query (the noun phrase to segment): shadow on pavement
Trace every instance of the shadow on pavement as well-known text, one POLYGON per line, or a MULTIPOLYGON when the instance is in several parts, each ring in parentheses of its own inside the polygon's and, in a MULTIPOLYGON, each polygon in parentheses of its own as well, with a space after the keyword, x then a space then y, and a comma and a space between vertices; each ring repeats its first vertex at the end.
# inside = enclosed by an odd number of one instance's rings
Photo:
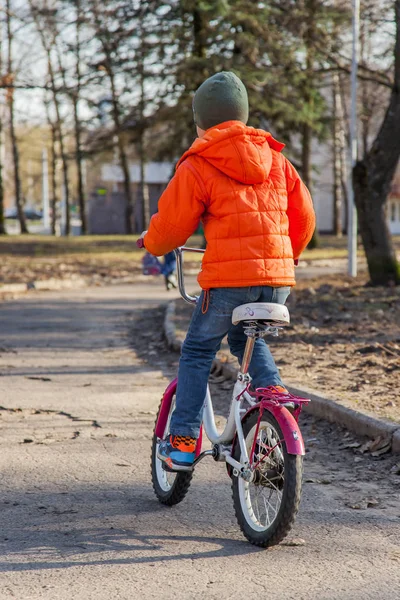
POLYGON ((62 493, 46 492, 8 494, 6 502, 1 502, 2 508, 0 548, 0 572, 67 568, 75 566, 150 563, 251 554, 260 551, 243 540, 237 527, 237 535, 239 539, 210 535, 210 531, 219 529, 227 509, 227 494, 220 493, 227 485, 216 484, 208 507, 206 500, 202 509, 198 510, 198 499, 209 493, 209 485, 197 482, 192 492, 192 498, 183 505, 172 509, 161 505, 153 495, 150 486, 137 486, 133 492, 129 487, 102 490, 80 489, 62 493), (189 534, 184 533, 203 530, 205 533, 189 534))

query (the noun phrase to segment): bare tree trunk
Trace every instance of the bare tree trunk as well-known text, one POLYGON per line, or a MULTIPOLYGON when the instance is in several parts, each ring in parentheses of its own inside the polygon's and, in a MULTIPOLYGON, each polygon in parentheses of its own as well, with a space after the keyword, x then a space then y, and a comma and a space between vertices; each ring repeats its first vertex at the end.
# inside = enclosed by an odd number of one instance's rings
POLYGON ((362 159, 356 163, 353 172, 353 178, 355 193, 355 201, 358 212, 360 232, 367 260, 371 283, 385 285, 400 284, 400 266, 398 262, 386 218, 385 209, 393 178, 400 156, 400 0, 394 2, 396 29, 396 36, 394 50, 395 65, 394 70, 394 81, 389 104, 381 127, 370 149, 362 159))
POLYGON ((332 83, 333 97, 333 177, 334 181, 333 186, 334 210, 334 234, 338 237, 342 237, 343 233, 343 224, 342 220, 343 208, 342 163, 342 149, 343 127, 343 118, 338 73, 333 73, 332 83))
POLYGON ((144 132, 141 128, 137 144, 139 159, 139 164, 140 178, 138 188, 137 203, 141 210, 141 215, 142 227, 144 231, 148 226, 150 218, 149 193, 145 178, 146 157, 144 147, 144 132))
POLYGON ((54 82, 54 76, 51 76, 52 82, 51 86, 53 93, 53 98, 56 114, 56 125, 58 136, 63 175, 64 195, 64 200, 65 204, 64 208, 65 214, 65 235, 70 235, 70 203, 69 184, 68 161, 65 148, 65 143, 60 112, 59 101, 54 82))
POLYGON ((65 146, 65 142, 60 109, 60 105, 53 66, 51 52, 52 45, 54 45, 55 37, 55 31, 47 32, 51 34, 51 41, 48 40, 48 34, 46 37, 45 23, 31 0, 28 0, 32 15, 44 49, 47 57, 48 74, 50 79, 50 85, 56 116, 56 124, 60 149, 60 153, 63 170, 64 198, 65 204, 64 208, 65 212, 65 231, 63 232, 66 236, 70 234, 70 202, 69 185, 68 162, 65 146))
MULTIPOLYGON (((311 102, 311 96, 310 89, 313 84, 314 52, 315 20, 314 16, 315 12, 315 0, 307 0, 307 8, 309 15, 307 27, 304 37, 306 52, 306 78, 304 96, 304 100, 307 105, 311 102)), ((312 145, 312 130, 311 126, 308 122, 304 122, 302 129, 302 153, 301 157, 302 163, 302 179, 312 195, 311 155, 312 145)), ((315 229, 312 237, 307 248, 313 249, 319 246, 319 239, 317 229, 315 229)))
MULTIPOLYGON (((194 43, 193 54, 197 57, 202 59, 206 58, 206 49, 207 43, 205 31, 205 19, 204 12, 195 7, 193 10, 193 39, 194 43)), ((206 76, 206 69, 204 68, 201 73, 201 79, 204 79, 206 76)))
POLYGON ((311 134, 311 129, 308 124, 304 124, 302 128, 302 150, 301 154, 302 174, 302 178, 305 184, 311 192, 311 134))
MULTIPOLYGON (((5 222, 4 207, 4 196, 3 173, 3 113, 0 107, 0 235, 6 234, 5 222)), ((3 70, 3 64, 2 41, 3 43, 2 34, 2 29, 0 29, 0 75, 3 70)))
POLYGON ((6 234, 5 222, 4 207, 4 196, 3 175, 2 152, 3 142, 3 130, 2 115, 0 115, 0 235, 6 234))
POLYGON ((110 81, 112 100, 112 106, 113 118, 116 130, 118 148, 120 165, 123 172, 124 184, 124 191, 127 202, 126 213, 126 229, 128 234, 132 234, 135 228, 134 223, 134 207, 133 198, 131 190, 131 185, 129 167, 126 149, 125 145, 125 141, 122 134, 121 127, 120 109, 116 92, 114 74, 111 65, 108 71, 110 81))
POLYGON ((333 210, 334 224, 333 231, 336 237, 342 237, 342 226, 341 219, 342 203, 341 190, 342 192, 340 166, 340 154, 338 142, 338 131, 339 127, 337 115, 337 102, 335 85, 333 82, 333 135, 332 137, 333 147, 333 210))
POLYGON ((144 122, 145 94, 144 83, 145 79, 144 64, 144 49, 145 45, 143 15, 143 8, 139 16, 139 42, 140 46, 138 64, 138 70, 140 90, 139 111, 139 126, 137 147, 138 151, 140 167, 140 179, 138 189, 138 204, 141 209, 142 226, 144 231, 148 227, 150 216, 150 212, 148 186, 146 184, 145 177, 146 155, 144 143, 144 139, 145 127, 144 122))
MULTIPOLYGON (((359 83, 361 94, 361 105, 358 118, 361 126, 362 156, 366 156, 368 149, 370 133, 370 129, 371 115, 369 113, 370 106, 368 89, 369 83, 362 79, 359 83)), ((360 26, 360 66, 366 65, 367 43, 367 24, 365 19, 361 19, 360 26)))
MULTIPOLYGON (((82 166, 82 140, 81 123, 79 117, 79 104, 81 85, 80 54, 80 28, 82 15, 81 14, 81 4, 80 0, 75 0, 76 6, 76 35, 75 58, 75 88, 71 94, 71 99, 73 107, 74 121, 75 145, 75 160, 77 169, 78 187, 78 197, 79 211, 81 222, 81 233, 85 235, 87 231, 86 220, 85 201, 82 166)), ((57 42, 56 32, 54 32, 53 45, 56 49, 58 62, 58 67, 61 74, 65 91, 68 91, 65 68, 64 68, 59 46, 57 42)))
POLYGON ((74 105, 75 137, 76 144, 75 159, 77 168, 78 188, 78 195, 79 211, 81 222, 81 232, 84 236, 87 232, 86 207, 82 164, 83 157, 81 137, 81 128, 78 113, 78 102, 74 100, 74 105))
POLYGON ((123 173, 123 183, 126 200, 126 212, 125 216, 126 230, 128 234, 132 234, 135 228, 134 221, 135 213, 135 209, 131 186, 129 167, 125 141, 122 132, 120 110, 120 106, 115 83, 115 76, 112 55, 108 42, 102 34, 102 29, 99 14, 99 5, 98 0, 92 0, 90 4, 93 14, 97 31, 96 32, 105 57, 104 66, 110 82, 112 105, 112 113, 117 139, 120 166, 123 173))
POLYGON ((56 149, 57 141, 57 129, 50 116, 49 105, 49 101, 45 100, 44 104, 45 104, 47 120, 51 133, 50 163, 51 196, 50 200, 51 214, 51 231, 52 235, 56 235, 57 200, 57 176, 56 172, 57 166, 57 153, 56 149))
POLYGON ((80 52, 80 36, 81 14, 81 0, 76 0, 76 17, 77 21, 76 28, 76 61, 75 70, 76 88, 73 95, 74 127, 75 129, 75 143, 76 147, 75 152, 75 157, 77 169, 78 183, 78 199, 81 223, 81 234, 87 234, 87 228, 84 184, 83 181, 83 176, 82 161, 83 157, 82 148, 82 139, 81 123, 79 117, 79 103, 81 87, 80 52))
POLYGON ((342 195, 344 202, 344 216, 343 231, 347 231, 347 220, 348 212, 347 208, 348 204, 348 148, 350 143, 350 139, 348 127, 349 121, 349 117, 346 106, 346 94, 343 82, 343 78, 339 72, 338 77, 338 81, 340 93, 340 104, 342 115, 342 127, 341 144, 340 161, 341 177, 342 195))
POLYGON ((390 189, 390 185, 384 185, 375 165, 370 158, 369 162, 364 160, 357 163, 354 169, 353 176, 355 191, 355 197, 358 214, 359 226, 361 236, 367 259, 369 273, 372 283, 376 285, 400 284, 400 266, 398 262, 387 222, 385 206, 390 189))
MULTIPOLYGON (((21 186, 19 164, 19 155, 18 144, 15 129, 14 102, 14 88, 10 87, 7 91, 7 100, 9 112, 10 130, 14 168, 14 176, 15 198, 21 233, 28 233, 23 207, 23 204, 21 196, 21 186)), ((7 26, 8 50, 7 78, 10 85, 14 83, 14 77, 12 61, 13 57, 12 50, 13 34, 11 28, 11 15, 10 0, 6 0, 7 26)))
POLYGON ((58 201, 57 196, 57 175, 56 171, 57 167, 57 155, 56 150, 57 136, 57 132, 56 128, 53 123, 50 123, 51 129, 51 183, 52 188, 51 203, 51 232, 54 236, 56 233, 56 228, 57 206, 58 201))
MULTIPOLYGON (((311 155, 312 133, 311 126, 304 122, 302 130, 302 155, 301 153, 302 161, 302 178, 305 184, 309 190, 312 195, 312 189, 311 182, 312 184, 311 171, 311 155)), ((312 249, 319 247, 319 238, 318 234, 317 229, 315 229, 312 237, 307 248, 312 249)))

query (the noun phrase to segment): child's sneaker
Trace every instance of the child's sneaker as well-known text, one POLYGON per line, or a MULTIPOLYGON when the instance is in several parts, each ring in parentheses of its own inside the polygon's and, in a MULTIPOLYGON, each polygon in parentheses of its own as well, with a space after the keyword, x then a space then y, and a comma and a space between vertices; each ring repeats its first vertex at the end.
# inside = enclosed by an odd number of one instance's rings
POLYGON ((191 471, 193 467, 193 463, 195 459, 196 439, 189 436, 178 436, 169 435, 166 439, 160 442, 157 454, 158 458, 166 464, 170 469, 178 471, 191 471))
POLYGON ((273 394, 277 394, 281 395, 281 394, 285 395, 289 395, 290 394, 288 390, 283 386, 281 385, 273 385, 263 388, 268 390, 273 394))

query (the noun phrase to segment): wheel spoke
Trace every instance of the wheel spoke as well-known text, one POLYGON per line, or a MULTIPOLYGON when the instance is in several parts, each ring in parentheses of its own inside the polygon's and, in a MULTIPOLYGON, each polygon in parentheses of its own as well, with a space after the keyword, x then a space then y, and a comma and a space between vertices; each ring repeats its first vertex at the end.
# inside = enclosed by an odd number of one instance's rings
MULTIPOLYGON (((246 518, 256 530, 266 530, 271 526, 277 517, 282 500, 282 491, 285 479, 284 472, 284 457, 279 434, 271 424, 261 421, 255 446, 254 464, 257 462, 255 480, 249 483, 239 479, 239 486, 243 494, 243 506, 246 510, 246 518)), ((246 437, 246 447, 250 453, 252 446, 255 427, 246 437)))
POLYGON ((271 522, 269 516, 269 509, 266 498, 263 496, 264 503, 266 515, 266 525, 269 526, 270 526, 271 522))

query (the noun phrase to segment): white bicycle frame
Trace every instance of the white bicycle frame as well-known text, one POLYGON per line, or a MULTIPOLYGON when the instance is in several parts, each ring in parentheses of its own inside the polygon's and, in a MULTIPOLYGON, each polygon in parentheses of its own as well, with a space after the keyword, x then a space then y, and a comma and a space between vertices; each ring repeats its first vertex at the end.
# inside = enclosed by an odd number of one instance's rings
POLYGON ((214 413, 210 391, 208 385, 206 394, 203 417, 203 425, 206 436, 212 444, 221 446, 221 457, 229 464, 240 472, 249 467, 249 458, 244 438, 241 419, 246 410, 243 406, 243 400, 246 400, 250 406, 256 404, 246 390, 250 379, 245 381, 240 381, 239 378, 241 374, 239 374, 233 390, 229 415, 223 432, 219 434, 216 427, 214 413), (236 433, 244 463, 240 463, 232 458, 230 446, 235 436, 236 433))

